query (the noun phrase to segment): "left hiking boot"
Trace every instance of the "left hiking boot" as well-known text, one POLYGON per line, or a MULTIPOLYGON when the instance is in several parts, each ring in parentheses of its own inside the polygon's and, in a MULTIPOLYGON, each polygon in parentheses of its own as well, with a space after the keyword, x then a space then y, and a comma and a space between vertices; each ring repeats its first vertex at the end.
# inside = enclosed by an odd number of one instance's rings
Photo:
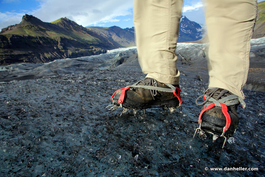
POLYGON ((140 110, 150 108, 154 106, 155 105, 160 105, 169 108, 172 113, 176 108, 182 104, 182 100, 180 96, 180 91, 181 91, 178 86, 174 86, 170 84, 167 84, 159 82, 154 79, 150 78, 145 78, 130 86, 123 88, 120 89, 115 92, 114 93, 111 98, 112 104, 112 105, 107 106, 110 107, 112 111, 120 107, 127 109, 140 110))
POLYGON ((194 137, 198 130, 201 135, 205 132, 209 133, 213 135, 213 142, 220 137, 224 138, 223 148, 229 137, 232 137, 238 125, 239 121, 237 110, 238 105, 241 104, 244 109, 246 106, 242 98, 239 97, 224 89, 216 88, 211 88, 206 91, 204 95, 203 95, 204 102, 200 104, 197 102, 202 96, 201 96, 195 101, 199 105, 204 105, 198 119, 199 127, 195 130, 194 137))

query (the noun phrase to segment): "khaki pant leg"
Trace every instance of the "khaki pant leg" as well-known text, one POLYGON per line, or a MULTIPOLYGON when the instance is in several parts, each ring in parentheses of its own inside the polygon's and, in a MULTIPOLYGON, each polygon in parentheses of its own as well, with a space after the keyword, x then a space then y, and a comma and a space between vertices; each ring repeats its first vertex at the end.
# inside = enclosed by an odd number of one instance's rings
POLYGON ((225 89, 240 97, 245 98, 242 89, 247 79, 249 64, 250 41, 252 34, 253 27, 255 22, 257 7, 256 0, 206 0, 206 22, 210 46, 209 47, 209 60, 208 64, 209 70, 209 87, 217 87, 225 89))
POLYGON ((179 23, 181 16, 182 0, 134 0, 134 22, 135 26, 136 42, 138 53, 139 62, 143 72, 149 77, 157 80, 164 83, 177 84, 179 83, 179 77, 180 73, 177 69, 176 64, 177 57, 175 53, 176 43, 178 36, 179 23))

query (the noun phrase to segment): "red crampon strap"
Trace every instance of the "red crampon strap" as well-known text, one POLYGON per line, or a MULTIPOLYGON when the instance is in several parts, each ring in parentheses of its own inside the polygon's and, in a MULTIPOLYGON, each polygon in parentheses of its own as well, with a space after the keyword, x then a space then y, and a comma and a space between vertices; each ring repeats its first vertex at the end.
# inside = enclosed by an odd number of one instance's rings
POLYGON ((129 89, 130 89, 129 85, 128 87, 122 88, 115 91, 111 98, 111 101, 113 101, 113 98, 118 91, 122 90, 122 91, 119 98, 118 103, 121 104, 123 103, 125 96, 125 92, 129 89))
POLYGON ((224 132, 226 132, 229 128, 231 124, 231 118, 228 112, 228 109, 226 105, 222 103, 220 103, 220 104, 222 108, 222 112, 225 116, 226 120, 226 124, 224 128, 224 132))
POLYGON ((181 105, 183 101, 182 100, 181 96, 180 95, 181 89, 177 87, 175 87, 178 92, 177 94, 175 90, 173 90, 173 94, 177 97, 179 101, 179 105, 181 105))
MULTIPOLYGON (((222 103, 220 103, 222 109, 222 113, 223 113, 226 119, 226 124, 223 131, 226 132, 229 128, 231 124, 231 118, 228 112, 228 109, 226 105, 222 103)), ((214 106, 215 108, 215 103, 211 103, 211 104, 203 109, 200 114, 199 117, 198 123, 201 124, 202 115, 207 111, 213 108, 214 106)))

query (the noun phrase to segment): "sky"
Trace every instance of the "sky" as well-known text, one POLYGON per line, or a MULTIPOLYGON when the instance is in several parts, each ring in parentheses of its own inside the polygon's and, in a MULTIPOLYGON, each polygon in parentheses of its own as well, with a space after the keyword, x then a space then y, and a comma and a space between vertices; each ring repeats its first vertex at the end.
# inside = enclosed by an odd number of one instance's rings
MULTIPOLYGON (((100 26, 102 27, 119 26, 122 28, 133 27, 133 0, 0 0, 0 29, 4 28, 8 26, 20 23, 22 19, 22 16, 26 14, 33 15, 41 20, 45 22, 51 22, 63 17, 65 17, 85 27, 90 26, 100 26)), ((203 25, 205 25, 203 4, 202 4, 201 0, 184 0, 182 15, 184 15, 191 20, 203 25)))

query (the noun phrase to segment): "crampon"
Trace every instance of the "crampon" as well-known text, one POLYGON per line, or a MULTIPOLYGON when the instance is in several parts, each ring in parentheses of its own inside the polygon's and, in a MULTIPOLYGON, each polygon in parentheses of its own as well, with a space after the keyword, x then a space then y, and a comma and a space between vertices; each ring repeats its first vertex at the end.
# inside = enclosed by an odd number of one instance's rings
POLYGON ((196 130, 193 137, 195 137, 196 133, 199 132, 199 135, 204 135, 205 132, 213 135, 213 141, 216 141, 219 137, 223 137, 224 139, 222 148, 224 148, 226 141, 233 135, 236 130, 239 121, 237 113, 237 107, 240 103, 244 109, 246 105, 243 99, 233 94, 226 90, 218 88, 211 88, 206 91, 204 95, 200 96, 196 101, 196 105, 201 105, 205 104, 199 116, 198 122, 199 126, 196 130), (204 102, 198 104, 198 100, 203 96, 204 102))
POLYGON ((108 106, 109 110, 115 110, 118 108, 123 108, 123 114, 129 110, 133 110, 135 114, 138 110, 142 110, 153 107, 153 106, 158 105, 168 108, 173 113, 176 109, 178 107, 182 104, 182 100, 180 95, 181 89, 170 84, 161 83, 153 79, 149 78, 145 78, 132 85, 116 90, 112 96, 111 99, 112 104, 108 106))

